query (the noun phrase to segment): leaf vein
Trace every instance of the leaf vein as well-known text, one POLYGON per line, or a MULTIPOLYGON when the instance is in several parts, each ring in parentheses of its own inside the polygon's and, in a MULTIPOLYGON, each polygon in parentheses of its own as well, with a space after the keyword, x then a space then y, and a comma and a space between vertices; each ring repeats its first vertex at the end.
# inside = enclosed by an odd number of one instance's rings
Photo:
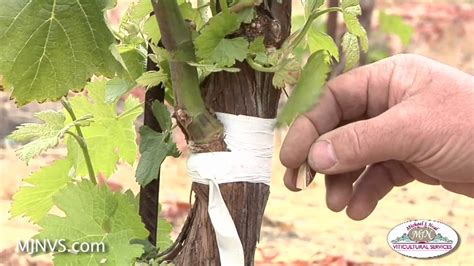
POLYGON ((19 17, 27 8, 33 1, 34 0, 30 0, 20 11, 14 18, 13 16, 13 19, 9 26, 7 28, 4 33, 4 37, 7 34, 13 25, 17 20, 19 17))

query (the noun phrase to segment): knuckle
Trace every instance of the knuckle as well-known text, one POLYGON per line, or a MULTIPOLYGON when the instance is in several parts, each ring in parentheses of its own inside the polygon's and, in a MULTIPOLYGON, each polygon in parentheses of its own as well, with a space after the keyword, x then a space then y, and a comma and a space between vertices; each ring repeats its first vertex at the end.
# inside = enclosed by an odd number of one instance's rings
POLYGON ((363 153, 363 149, 367 144, 365 140, 367 136, 371 132, 368 132, 366 124, 363 122, 358 122, 351 124, 346 132, 346 137, 350 142, 351 143, 347 143, 348 147, 349 158, 355 158, 359 155, 363 153))
POLYGON ((402 53, 392 56, 391 58, 395 63, 396 64, 398 65, 410 67, 411 66, 412 68, 414 64, 418 65, 423 63, 423 62, 427 60, 427 58, 423 56, 415 54, 409 53, 402 53))

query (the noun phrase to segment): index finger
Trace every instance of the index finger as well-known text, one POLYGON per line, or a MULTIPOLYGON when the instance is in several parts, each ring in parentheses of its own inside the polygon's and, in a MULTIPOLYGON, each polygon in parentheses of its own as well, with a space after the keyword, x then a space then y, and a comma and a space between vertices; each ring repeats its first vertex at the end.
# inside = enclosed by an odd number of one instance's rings
POLYGON ((357 120, 367 116, 372 117, 384 112, 388 109, 388 103, 391 79, 395 68, 395 63, 393 58, 388 58, 375 63, 361 67, 341 75, 328 82, 318 103, 313 109, 297 118, 290 128, 281 148, 280 155, 280 159, 283 165, 289 168, 297 168, 305 162, 311 145, 316 141, 319 136, 337 127, 341 122, 349 120, 357 120))

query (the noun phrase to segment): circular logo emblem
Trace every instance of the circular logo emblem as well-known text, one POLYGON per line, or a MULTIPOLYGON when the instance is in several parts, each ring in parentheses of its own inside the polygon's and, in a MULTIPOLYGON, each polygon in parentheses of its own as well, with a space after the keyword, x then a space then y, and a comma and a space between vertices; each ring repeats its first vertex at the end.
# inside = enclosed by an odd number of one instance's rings
POLYGON ((405 256, 416 258, 432 258, 444 255, 454 250, 457 246, 459 242, 459 237, 455 230, 446 224, 437 221, 429 220, 415 220, 403 223, 393 228, 388 235, 388 244, 393 250, 405 256))

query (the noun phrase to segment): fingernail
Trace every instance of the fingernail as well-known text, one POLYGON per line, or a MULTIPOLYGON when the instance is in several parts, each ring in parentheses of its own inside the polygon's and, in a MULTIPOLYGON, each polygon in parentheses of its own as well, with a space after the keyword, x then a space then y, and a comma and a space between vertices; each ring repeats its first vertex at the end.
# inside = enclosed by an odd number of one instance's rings
POLYGON ((296 192, 302 190, 298 188, 296 183, 298 174, 298 169, 293 169, 289 168, 285 171, 284 178, 284 183, 287 188, 292 191, 296 192))
POLYGON ((337 162, 337 160, 334 149, 332 145, 329 141, 325 140, 320 140, 322 141, 318 141, 311 146, 308 162, 313 169, 318 170, 323 170, 328 169, 334 166, 337 162))

